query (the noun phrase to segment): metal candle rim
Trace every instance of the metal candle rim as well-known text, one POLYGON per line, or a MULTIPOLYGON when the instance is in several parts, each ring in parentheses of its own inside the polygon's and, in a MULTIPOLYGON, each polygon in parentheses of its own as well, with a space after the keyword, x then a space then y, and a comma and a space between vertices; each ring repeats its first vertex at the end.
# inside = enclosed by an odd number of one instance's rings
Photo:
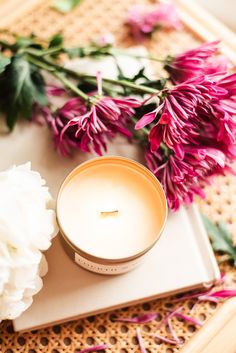
POLYGON ((168 211, 167 202, 165 194, 161 184, 155 176, 150 170, 140 163, 126 157, 112 155, 110 156, 106 156, 96 157, 88 160, 80 164, 71 171, 66 177, 62 183, 59 189, 56 202, 56 215, 60 233, 64 240, 74 251, 82 256, 87 259, 98 264, 107 264, 105 265, 114 264, 119 264, 137 259, 147 253, 156 243, 160 238, 163 232, 166 223, 168 211), (63 230, 58 215, 58 207, 60 196, 66 184, 77 174, 78 170, 83 170, 87 165, 93 164, 100 163, 101 160, 109 162, 116 160, 127 164, 131 164, 136 167, 136 169, 142 170, 144 172, 150 177, 153 183, 157 186, 160 193, 164 208, 164 217, 162 226, 155 238, 148 247, 134 255, 127 257, 120 258, 114 259, 102 257, 95 256, 77 247, 68 237, 63 230))

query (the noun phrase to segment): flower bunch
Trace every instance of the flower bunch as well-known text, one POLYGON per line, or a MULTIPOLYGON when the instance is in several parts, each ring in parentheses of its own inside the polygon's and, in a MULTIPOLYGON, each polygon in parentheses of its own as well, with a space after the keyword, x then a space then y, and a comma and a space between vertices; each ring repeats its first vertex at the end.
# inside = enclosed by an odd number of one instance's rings
POLYGON ((42 286, 42 282, 41 278, 47 271, 47 264, 42 252, 50 247, 52 238, 56 233, 57 229, 55 219, 55 214, 52 208, 52 200, 47 188, 44 186, 45 182, 37 172, 31 171, 30 163, 9 169, 0 173, 0 190, 1 194, 0 203, 0 298, 0 321, 6 319, 13 319, 17 317, 31 305, 32 301, 32 296, 38 292, 42 286))
MULTIPOLYGON (((28 119, 34 117, 37 122, 40 112, 52 133, 56 150, 65 156, 77 149, 84 152, 94 152, 100 156, 107 149, 107 141, 121 133, 130 140, 138 140, 143 147, 147 166, 161 182, 167 197, 169 208, 177 211, 182 203, 190 204, 196 195, 204 196, 203 185, 208 181, 210 176, 232 171, 232 162, 236 156, 235 138, 236 134, 236 74, 229 72, 229 61, 218 55, 218 41, 206 43, 198 47, 176 55, 168 55, 164 58, 157 58, 152 55, 139 55, 113 47, 107 40, 93 42, 90 46, 83 46, 72 48, 65 48, 59 38, 53 39, 46 48, 32 39, 32 43, 28 40, 20 43, 28 43, 26 47, 20 47, 19 43, 13 45, 2 41, 0 84, 0 109, 6 114, 8 126, 12 129, 20 113, 28 119), (71 69, 59 61, 60 54, 81 58, 90 57, 94 59, 108 57, 113 59, 119 76, 106 77, 106 71, 95 75, 71 69), (166 73, 165 77, 150 78, 143 67, 132 77, 125 75, 119 63, 119 57, 125 55, 159 61, 166 73), (42 74, 43 69, 60 81, 61 85, 51 86, 45 83, 42 74), (53 99, 56 95, 65 100, 64 104, 55 105, 53 99), (9 49, 13 53, 9 59, 9 49), (8 56, 3 56, 6 49, 8 56)), ((168 16, 174 16, 174 12, 169 8, 168 16)), ((146 19, 143 23, 155 23, 146 19)), ((158 9, 165 5, 160 3, 158 9)), ((158 19, 157 13, 153 18, 158 19)))

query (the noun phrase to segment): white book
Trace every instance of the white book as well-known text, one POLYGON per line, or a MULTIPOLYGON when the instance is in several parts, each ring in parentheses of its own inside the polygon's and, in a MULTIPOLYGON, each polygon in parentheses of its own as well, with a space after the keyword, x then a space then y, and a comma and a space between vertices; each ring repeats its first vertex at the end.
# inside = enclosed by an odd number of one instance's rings
POLYGON ((166 227, 160 239, 141 264, 134 270, 122 275, 109 276, 92 273, 80 267, 69 258, 62 247, 59 237, 53 241, 53 245, 46 254, 49 267, 49 272, 44 280, 44 287, 35 297, 32 306, 21 315, 18 319, 14 320, 14 329, 19 332, 47 326, 57 323, 91 315, 117 308, 146 301, 184 291, 211 285, 221 276, 206 233, 201 222, 197 209, 192 206, 187 210, 183 208, 177 213, 169 214, 166 227))

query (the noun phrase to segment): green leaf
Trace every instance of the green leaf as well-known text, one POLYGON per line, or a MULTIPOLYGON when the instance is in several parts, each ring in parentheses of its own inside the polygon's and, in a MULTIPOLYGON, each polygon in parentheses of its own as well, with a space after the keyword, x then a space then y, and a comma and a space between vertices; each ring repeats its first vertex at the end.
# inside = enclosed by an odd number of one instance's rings
POLYGON ((43 78, 37 67, 32 65, 22 56, 13 56, 10 63, 2 73, 0 76, 0 105, 1 109, 6 115, 7 126, 12 130, 16 122, 19 115, 21 115, 26 119, 31 119, 33 104, 36 102, 42 105, 47 105, 47 99, 44 88, 45 87, 43 78))
POLYGON ((40 104, 41 105, 45 106, 48 104, 48 100, 46 95, 45 92, 45 83, 42 75, 37 67, 33 65, 30 65, 31 73, 31 85, 32 93, 34 101, 40 104))
POLYGON ((164 89, 165 86, 167 81, 165 78, 162 78, 158 80, 149 80, 144 83, 145 86, 157 89, 157 90, 161 90, 164 89))
POLYGON ((145 67, 142 67, 133 77, 129 78, 119 73, 118 79, 119 78, 121 81, 122 79, 135 83, 139 83, 140 85, 144 85, 148 87, 154 88, 158 90, 162 90, 165 87, 167 79, 163 78, 156 80, 150 80, 145 74, 145 67))
POLYGON ((60 46, 63 44, 63 36, 59 33, 55 35, 50 39, 49 45, 48 47, 50 48, 60 46))
POLYGON ((80 4, 81 0, 58 0, 54 3, 53 7, 59 11, 63 13, 67 13, 74 9, 74 8, 80 4))
POLYGON ((28 62, 19 57, 15 57, 7 68, 6 72, 5 81, 4 79, 6 86, 6 94, 7 92, 5 108, 7 116, 7 124, 10 129, 14 129, 13 128, 17 119, 18 109, 21 111, 25 118, 29 119, 31 115, 32 111, 33 98, 29 82, 30 72, 30 68, 28 62))
POLYGON ((212 223, 209 218, 204 215, 202 215, 202 219, 205 226, 207 232, 212 242, 213 249, 216 251, 220 251, 229 254, 231 258, 234 262, 235 267, 236 265, 236 248, 233 243, 232 238, 229 232, 225 223, 221 222, 217 225, 212 223))
POLYGON ((143 67, 132 77, 127 77, 125 76, 119 71, 118 79, 123 80, 129 81, 135 83, 136 83, 137 80, 141 79, 145 79, 145 81, 149 79, 145 76, 145 67, 143 67))
POLYGON ((9 58, 5 56, 0 53, 0 74, 4 71, 6 66, 10 63, 10 58, 9 58))
POLYGON ((10 107, 7 113, 6 120, 7 125, 11 131, 14 127, 17 119, 17 115, 18 113, 17 108, 16 106, 12 106, 11 109, 10 107))

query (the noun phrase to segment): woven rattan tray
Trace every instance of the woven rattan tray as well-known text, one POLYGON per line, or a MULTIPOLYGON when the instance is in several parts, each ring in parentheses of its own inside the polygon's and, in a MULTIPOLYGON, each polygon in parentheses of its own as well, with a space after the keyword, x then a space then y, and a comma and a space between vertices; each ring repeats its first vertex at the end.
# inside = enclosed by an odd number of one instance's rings
MULTIPOLYGON (((33 31, 37 35, 45 38, 59 31, 63 32, 68 44, 72 45, 81 42, 85 42, 104 32, 112 32, 116 37, 117 45, 129 46, 134 44, 128 34, 128 30, 123 24, 124 17, 129 7, 136 0, 101 0, 97 2, 90 0, 85 0, 72 12, 66 15, 61 14, 51 9, 51 0, 1 0, 0 5, 0 11, 1 15, 0 26, 21 34, 29 34, 33 31)), ((131 325, 126 325, 111 321, 115 314, 122 316, 118 311, 54 326, 50 328, 22 334, 13 333, 11 322, 5 322, 0 325, 0 352, 8 353, 15 352, 26 352, 30 353, 41 352, 57 353, 66 352, 73 352, 91 344, 108 342, 112 347, 107 352, 118 352, 122 353, 139 352, 136 338, 135 327, 131 325)), ((162 57, 170 51, 174 53, 193 46, 202 41, 219 38, 223 40, 223 50, 234 63, 236 63, 235 55, 236 43, 234 35, 206 13, 192 5, 191 1, 178 0, 182 18, 186 25, 183 31, 179 32, 161 30, 155 33, 152 39, 146 42, 148 49, 162 57)), ((236 239, 236 178, 231 176, 217 178, 212 187, 208 187, 206 191, 207 195, 206 200, 199 202, 201 209, 214 220, 224 219, 227 223, 236 239)), ((122 315, 131 316, 138 313, 151 310, 159 313, 157 321, 143 326, 143 330, 154 332, 166 309, 172 307, 171 299, 167 298, 132 307, 122 310, 122 315)), ((150 337, 145 339, 148 352, 169 353, 177 352, 181 348, 154 341, 150 337)), ((195 327, 181 322, 176 319, 174 324, 177 333, 185 343, 194 335, 195 327)), ((196 309, 196 315, 204 321, 213 315, 219 305, 206 303, 201 303, 196 309)), ((236 271, 227 264, 222 264, 222 269, 228 272, 236 284, 236 271)), ((193 303, 189 300, 183 303, 186 313, 193 303)), ((166 334, 164 326, 162 334, 166 334)))

